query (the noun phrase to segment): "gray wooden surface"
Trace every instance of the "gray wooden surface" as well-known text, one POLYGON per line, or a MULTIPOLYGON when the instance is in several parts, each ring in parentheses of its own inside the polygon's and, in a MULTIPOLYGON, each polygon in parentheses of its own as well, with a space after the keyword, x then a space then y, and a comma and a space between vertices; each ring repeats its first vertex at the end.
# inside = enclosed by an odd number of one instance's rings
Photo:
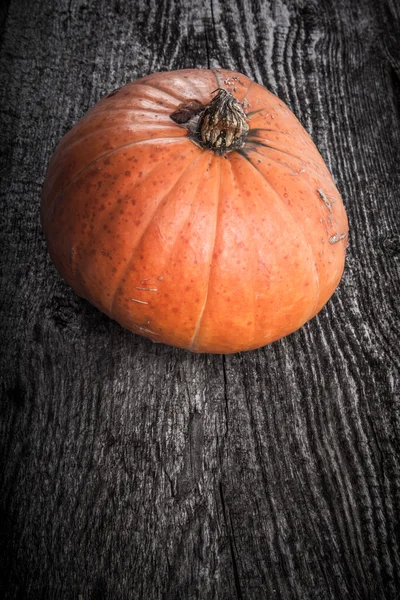
POLYGON ((400 6, 397 0, 297 0, 223 1, 11 0, 0 11, 1 341, 1 535, 2 597, 14 600, 123 600, 396 599, 400 597, 400 386, 399 278, 400 244, 400 6), (228 356, 195 355, 133 336, 79 298, 61 281, 49 259, 39 221, 40 194, 47 164, 58 140, 100 96, 131 80, 154 71, 216 65, 240 71, 269 88, 289 105, 314 139, 333 174, 349 214, 350 240, 345 274, 338 291, 318 317, 294 334, 258 351, 228 356))

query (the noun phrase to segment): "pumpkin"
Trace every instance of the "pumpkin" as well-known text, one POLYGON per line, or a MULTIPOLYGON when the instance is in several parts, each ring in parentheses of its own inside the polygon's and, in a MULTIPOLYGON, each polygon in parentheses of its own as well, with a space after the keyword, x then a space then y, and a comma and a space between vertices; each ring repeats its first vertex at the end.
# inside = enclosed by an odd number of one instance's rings
POLYGON ((296 330, 318 313, 334 292, 342 276, 347 242, 348 223, 343 203, 330 174, 313 141, 287 106, 270 92, 241 74, 222 69, 158 72, 128 84, 100 100, 59 142, 48 168, 42 193, 41 218, 51 258, 61 275, 77 293, 126 328, 149 339, 197 352, 230 353, 261 347, 296 330))

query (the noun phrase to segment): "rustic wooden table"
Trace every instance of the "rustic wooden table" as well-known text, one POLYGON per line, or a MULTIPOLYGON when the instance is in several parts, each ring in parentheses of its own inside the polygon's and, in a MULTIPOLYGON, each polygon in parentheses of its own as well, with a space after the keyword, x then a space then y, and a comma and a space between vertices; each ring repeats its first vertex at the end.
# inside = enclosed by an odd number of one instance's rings
POLYGON ((61 600, 97 599, 129 600, 398 599, 400 595, 400 334, 399 329, 400 191, 400 6, 397 0, 219 0, 180 2, 176 0, 11 0, 0 9, 1 225, 1 344, 1 556, 3 597, 8 599, 61 600), (127 332, 76 295, 59 277, 49 258, 39 220, 40 195, 47 164, 58 140, 99 98, 120 85, 154 71, 218 66, 237 70, 262 83, 288 104, 314 139, 335 178, 350 218, 350 241, 344 277, 336 294, 317 317, 293 335, 256 351, 231 355, 199 355, 153 343, 127 332))

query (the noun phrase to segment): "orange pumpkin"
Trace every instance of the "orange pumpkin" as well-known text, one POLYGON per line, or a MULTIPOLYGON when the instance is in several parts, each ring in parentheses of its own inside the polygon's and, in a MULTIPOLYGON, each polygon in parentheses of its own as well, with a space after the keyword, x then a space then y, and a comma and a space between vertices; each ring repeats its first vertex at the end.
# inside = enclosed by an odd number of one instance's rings
POLYGON ((42 194, 41 217, 50 255, 57 269, 76 292, 126 328, 149 339, 198 352, 229 353, 261 347, 298 329, 325 305, 340 281, 344 266, 348 224, 342 201, 330 174, 312 140, 286 105, 264 88, 240 74, 221 69, 157 73, 128 84, 101 100, 62 138, 50 162, 42 194))

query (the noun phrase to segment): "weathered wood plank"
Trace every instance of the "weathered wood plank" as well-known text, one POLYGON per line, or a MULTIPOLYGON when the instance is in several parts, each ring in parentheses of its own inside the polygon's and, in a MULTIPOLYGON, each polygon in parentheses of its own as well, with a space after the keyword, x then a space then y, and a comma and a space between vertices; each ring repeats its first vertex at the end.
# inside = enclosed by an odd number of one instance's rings
POLYGON ((0 58, 1 177, 2 373, 1 431, 2 475, 1 481, 3 596, 7 598, 219 599, 396 599, 400 593, 400 469, 399 286, 400 227, 398 207, 400 135, 400 6, 394 1, 303 2, 299 0, 179 2, 65 1, 12 0, 5 15, 0 58), (59 138, 104 94, 130 80, 155 70, 221 66, 244 72, 279 95, 289 105, 313 137, 333 173, 349 214, 351 236, 345 276, 336 295, 316 318, 295 334, 258 351, 228 356, 195 355, 132 336, 75 295, 60 279, 49 261, 39 221, 40 192, 48 160, 59 138))

